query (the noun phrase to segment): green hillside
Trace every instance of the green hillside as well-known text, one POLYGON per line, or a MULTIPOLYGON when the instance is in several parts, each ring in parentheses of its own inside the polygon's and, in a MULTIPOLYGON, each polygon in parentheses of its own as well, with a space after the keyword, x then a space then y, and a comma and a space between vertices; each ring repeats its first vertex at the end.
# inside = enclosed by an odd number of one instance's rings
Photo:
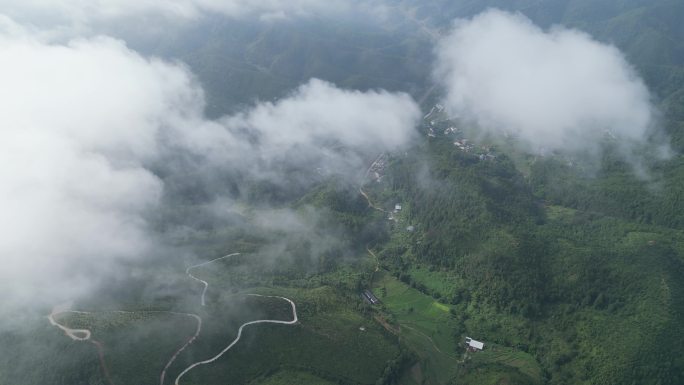
MULTIPOLYGON (((394 201, 402 202, 402 210, 391 223, 392 233, 390 241, 378 247, 381 264, 398 279, 451 308, 460 325, 455 326, 443 321, 438 328, 452 329, 456 342, 468 335, 531 354, 542 367, 544 383, 679 383, 684 369, 681 358, 684 336, 677 324, 682 322, 681 286, 684 263, 684 236, 677 221, 668 222, 669 216, 658 217, 659 209, 644 209, 652 216, 647 220, 632 213, 619 212, 620 216, 609 216, 611 206, 575 191, 593 191, 572 185, 575 189, 564 189, 563 174, 549 172, 560 179, 537 185, 546 188, 558 188, 567 199, 573 199, 571 207, 551 204, 543 194, 534 194, 528 179, 519 173, 504 154, 488 161, 459 150, 447 138, 435 138, 410 154, 390 161, 385 181, 371 190, 378 197, 387 196, 386 208, 394 201), (406 231, 407 225, 416 229, 412 232, 406 231)), ((605 177, 600 179, 590 178, 592 184, 610 182, 613 193, 619 197, 631 193, 632 180, 605 177)), ((388 300, 386 305, 400 320, 404 311, 388 300)), ((490 365, 487 359, 479 359, 468 365, 490 365)), ((682 209, 662 207, 662 212, 679 213, 682 209)), ((654 199, 653 204, 661 207, 672 203, 654 199)))

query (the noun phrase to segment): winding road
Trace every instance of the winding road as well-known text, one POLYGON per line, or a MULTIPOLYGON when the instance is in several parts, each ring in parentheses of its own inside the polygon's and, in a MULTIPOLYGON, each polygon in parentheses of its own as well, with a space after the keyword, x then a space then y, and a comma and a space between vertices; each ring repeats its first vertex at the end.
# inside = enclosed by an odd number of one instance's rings
POLYGON ((205 295, 209 284, 205 281, 194 276, 190 272, 190 270, 203 266, 210 264, 219 260, 225 259, 233 256, 240 255, 240 253, 234 253, 230 254, 205 262, 191 266, 186 269, 186 273, 190 278, 199 282, 204 285, 201 296, 201 305, 205 307, 205 295))
POLYGON ((77 311, 65 310, 61 311, 54 309, 53 310, 48 317, 50 324, 57 327, 63 331, 67 336, 73 340, 78 341, 86 341, 90 340, 91 336, 91 331, 87 329, 73 329, 63 325, 59 323, 55 320, 55 316, 59 314, 69 313, 76 314, 90 314, 89 312, 77 311))
POLYGON ((367 246, 367 250, 370 255, 374 258, 376 265, 374 271, 372 272, 369 284, 369 287, 372 288, 375 274, 380 270, 380 265, 379 260, 376 254, 372 251, 368 245, 367 246))
POLYGON ((366 199, 370 207, 376 210, 384 213, 388 213, 387 211, 373 204, 368 195, 364 192, 362 188, 360 188, 359 191, 362 196, 366 199))
MULTIPOLYGON (((93 333, 87 329, 72 329, 60 323, 54 318, 60 314, 68 313, 77 314, 93 314, 90 312, 69 310, 55 307, 48 317, 50 324, 62 330, 66 336, 75 341, 83 342, 87 341, 92 343, 97 347, 100 364, 104 375, 109 384, 114 385, 104 359, 104 353, 102 343, 91 338, 93 333)), ((293 318, 291 321, 265 319, 246 322, 239 327, 237 337, 229 345, 216 355, 206 360, 195 362, 182 371, 175 379, 174 385, 179 385, 182 377, 198 366, 213 363, 235 346, 240 339, 244 328, 250 325, 265 323, 291 325, 298 323, 298 316, 296 310, 296 305, 290 298, 257 294, 244 294, 248 296, 281 299, 287 301, 291 305, 293 318)), ((202 318, 197 314, 168 311, 141 311, 137 312, 117 310, 108 312, 125 314, 144 313, 161 313, 191 317, 197 321, 196 331, 171 357, 164 367, 160 374, 160 385, 164 385, 168 370, 182 352, 196 340, 202 331, 202 318)), ((205 296, 208 289, 209 283, 191 274, 191 270, 208 265, 214 262, 241 254, 233 253, 205 262, 190 266, 186 270, 186 274, 192 279, 201 283, 203 287, 200 299, 201 306, 205 306, 205 296)))
MULTIPOLYGON (((367 193, 363 189, 363 183, 359 188, 360 194, 365 198, 368 203, 369 207, 386 214, 388 212, 382 208, 373 204, 373 203, 367 193)), ((370 172, 383 157, 385 153, 381 153, 373 162, 368 168, 365 173, 364 179, 368 179, 370 172)))
POLYGON ((225 348, 219 353, 212 358, 194 363, 181 372, 175 380, 174 385, 179 385, 182 377, 193 369, 201 365, 209 364, 214 362, 217 360, 237 344, 241 337, 243 329, 247 326, 256 324, 265 323, 292 325, 298 323, 298 319, 295 302, 285 297, 275 296, 270 296, 255 294, 246 294, 249 296, 253 296, 269 298, 278 298, 289 302, 292 308, 293 320, 289 321, 275 320, 258 320, 247 322, 241 325, 239 329, 236 338, 225 348))
POLYGON ((82 314, 92 314, 88 312, 65 310, 58 310, 56 306, 48 317, 50 323, 63 331, 67 336, 73 340, 82 342, 87 341, 93 344, 97 350, 99 363, 103 374, 105 378, 110 385, 114 385, 110 376, 109 371, 104 358, 104 351, 103 344, 99 341, 91 339, 92 334, 90 330, 86 329, 73 329, 59 323, 55 320, 55 316, 65 313, 82 314))
MULTIPOLYGON (((80 314, 92 314, 92 312, 76 311, 66 310, 60 311, 54 310, 48 317, 51 324, 64 331, 67 336, 73 340, 78 341, 88 341, 94 344, 97 348, 101 368, 109 384, 113 384, 109 371, 104 359, 104 353, 103 344, 99 341, 91 339, 92 334, 90 330, 86 329, 73 329, 59 323, 55 320, 55 316, 65 313, 80 314)), ((202 326, 202 320, 200 316, 190 313, 184 313, 169 311, 140 311, 136 312, 130 311, 115 310, 102 313, 106 313, 131 314, 148 313, 168 314, 191 317, 197 321, 197 326, 194 335, 189 338, 184 345, 179 348, 171 357, 163 369, 160 375, 160 385, 163 385, 166 376, 166 372, 182 351, 186 349, 199 336, 202 326)))
POLYGON ((182 314, 194 317, 197 321, 197 326, 195 334, 191 337, 188 340, 185 344, 176 351, 167 363, 163 369, 160 375, 160 385, 163 385, 166 376, 166 372, 181 353, 184 350, 195 341, 195 340, 199 335, 201 331, 202 325, 202 318, 195 314, 185 313, 176 313, 178 314, 182 314))

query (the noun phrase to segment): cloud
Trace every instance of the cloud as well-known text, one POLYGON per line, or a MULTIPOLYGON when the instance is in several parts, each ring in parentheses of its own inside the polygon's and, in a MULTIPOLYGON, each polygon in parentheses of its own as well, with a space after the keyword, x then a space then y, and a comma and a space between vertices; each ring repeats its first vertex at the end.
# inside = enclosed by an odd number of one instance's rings
POLYGON ((445 104, 452 114, 475 121, 481 127, 494 133, 513 132, 535 149, 560 150, 596 150, 595 143, 608 132, 625 143, 636 143, 646 139, 655 123, 655 115, 648 89, 620 52, 615 47, 598 42, 583 32, 557 27, 544 31, 520 14, 512 14, 496 10, 489 10, 469 20, 458 20, 449 34, 440 41, 437 47, 437 61, 434 77, 445 89, 445 104))
POLYGON ((161 128, 175 118, 175 107, 198 97, 197 90, 189 86, 191 80, 182 68, 157 61, 143 59, 112 39, 79 40, 64 46, 40 44, 29 37, 19 38, 3 36, 0 40, 0 100, 4 106, 0 121, 0 202, 3 214, 0 218, 0 257, 3 267, 0 271, 0 279, 5 299, 19 300, 49 298, 54 293, 76 295, 87 282, 97 281, 97 272, 108 271, 112 261, 130 259, 146 253, 153 244, 142 214, 156 206, 163 189, 162 182, 142 165, 157 154, 156 134, 161 128))
POLYGON ((358 174, 367 157, 383 151, 395 150, 406 145, 415 134, 414 128, 420 116, 420 110, 409 95, 401 93, 389 93, 385 91, 373 91, 363 92, 340 89, 325 81, 314 79, 292 92, 287 98, 274 103, 266 102, 257 104, 247 111, 224 119, 223 123, 232 132, 246 132, 250 137, 240 140, 242 151, 235 152, 243 162, 247 162, 252 173, 257 178, 278 181, 283 174, 282 166, 309 174, 340 174, 346 177, 354 177, 349 172, 358 174))
POLYGON ((47 304, 89 292, 102 277, 124 272, 120 264, 142 260, 162 245, 149 224, 148 214, 161 206, 169 174, 161 176, 154 171, 161 161, 179 158, 194 159, 184 164, 186 174, 199 173, 206 169, 235 171, 257 179, 280 179, 278 184, 300 183, 282 176, 283 169, 304 167, 310 173, 320 166, 344 176, 353 175, 365 154, 400 148, 411 140, 420 111, 409 96, 381 91, 361 92, 341 89, 320 80, 311 80, 280 101, 257 103, 241 113, 215 120, 204 118, 204 94, 191 73, 183 65, 143 57, 112 38, 75 39, 65 44, 48 44, 16 29, 0 36, 0 101, 4 107, 0 119, 0 200, 2 214, 0 218, 0 288, 3 292, 2 305, 47 304))
MULTIPOLYGON (((162 1, 156 0, 24 0, 19 2, 10 0, 0 0, 0 13, 34 29, 50 30, 56 36, 73 36, 86 33, 93 29, 97 30, 102 25, 120 22, 129 23, 133 21, 159 24, 165 20, 174 22, 197 20, 207 15, 218 14, 233 18, 251 18, 266 21, 279 20, 304 17, 346 14, 354 10, 382 15, 385 9, 379 2, 364 2, 357 0, 171 0, 162 1)), ((166 24, 170 27, 174 24, 166 24)))

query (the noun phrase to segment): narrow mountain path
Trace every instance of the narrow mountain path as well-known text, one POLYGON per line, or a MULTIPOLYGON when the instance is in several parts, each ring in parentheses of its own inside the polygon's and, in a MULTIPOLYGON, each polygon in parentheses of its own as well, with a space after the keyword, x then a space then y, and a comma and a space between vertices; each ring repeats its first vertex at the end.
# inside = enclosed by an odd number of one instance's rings
POLYGON ((186 273, 190 278, 199 282, 203 284, 203 288, 201 296, 201 305, 205 307, 205 295, 209 284, 205 281, 194 276, 190 272, 191 270, 196 268, 210 264, 214 262, 234 256, 240 255, 240 253, 233 253, 212 260, 191 266, 186 269, 186 273))
POLYGON ((73 329, 61 324, 55 320, 55 317, 60 314, 68 313, 77 314, 92 314, 88 312, 65 310, 60 311, 55 308, 48 317, 49 322, 53 325, 64 331, 65 335, 75 341, 79 341, 83 342, 87 341, 91 343, 96 347, 100 366, 102 373, 109 385, 113 385, 113 384, 104 356, 103 344, 99 341, 91 339, 92 334, 90 330, 86 329, 73 329))
POLYGON ((441 350, 436 344, 432 337, 431 337, 420 331, 415 328, 409 326, 405 323, 401 324, 402 329, 403 328, 408 329, 422 336, 427 339, 431 343, 433 348, 438 352, 452 359, 458 359, 452 355, 441 350))
POLYGON ((385 213, 387 213, 387 211, 377 206, 371 201, 369 197, 365 191, 363 191, 363 188, 360 188, 359 191, 362 196, 364 196, 370 207, 378 211, 385 213))
POLYGON ((111 377, 109 371, 108 367, 106 364, 104 353, 104 345, 100 341, 94 340, 89 341, 95 345, 98 353, 98 357, 101 369, 106 380, 110 385, 114 385, 111 377))
POLYGON ((74 311, 68 310, 60 311, 53 309, 53 310, 48 317, 50 324, 57 327, 62 330, 65 334, 67 336, 73 340, 78 341, 88 341, 91 337, 91 331, 87 329, 73 329, 59 323, 54 319, 57 315, 66 313, 79 314, 91 314, 88 312, 78 311, 74 311))
MULTIPOLYGON (((367 193, 363 189, 363 182, 359 189, 360 194, 365 198, 368 203, 369 207, 370 207, 376 210, 385 213, 389 213, 381 207, 375 205, 371 200, 367 193)), ((364 179, 368 179, 370 172, 383 157, 385 153, 381 153, 371 164, 366 171, 364 175, 364 179)))
POLYGON ((202 318, 196 314, 184 313, 176 313, 179 314, 190 316, 197 320, 197 326, 195 334, 187 340, 187 342, 177 350, 169 360, 163 369, 160 375, 160 385, 163 385, 166 375, 167 371, 180 354, 190 345, 192 344, 199 335, 201 331, 202 327, 202 318))
POLYGON ((373 287, 373 284, 376 273, 378 273, 380 269, 380 265, 379 260, 376 254, 372 251, 368 245, 367 246, 367 250, 369 254, 373 257, 376 265, 374 270, 371 275, 369 285, 370 289, 374 288, 373 287))

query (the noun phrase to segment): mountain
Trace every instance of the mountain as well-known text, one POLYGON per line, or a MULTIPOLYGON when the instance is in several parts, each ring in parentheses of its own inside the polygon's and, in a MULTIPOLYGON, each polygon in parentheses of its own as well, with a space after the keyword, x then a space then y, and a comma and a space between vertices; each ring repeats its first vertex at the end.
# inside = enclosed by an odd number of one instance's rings
MULTIPOLYGON (((207 121, 188 119, 194 129, 222 127, 254 153, 274 135, 273 145, 252 157, 215 139, 219 154, 235 151, 245 158, 227 157, 208 167, 201 162, 210 152, 187 154, 175 146, 145 170, 160 180, 160 205, 146 216, 155 247, 145 259, 121 261, 123 267, 86 295, 53 309, 27 306, 26 314, 3 314, 0 330, 0 384, 220 384, 437 384, 684 384, 684 74, 684 3, 677 0, 393 0, 384 2, 383 15, 323 15, 268 21, 212 13, 157 34, 133 27, 108 30, 134 51, 185 65, 205 91, 207 121), (609 134, 603 135, 593 154, 529 150, 516 135, 484 133, 472 120, 452 115, 440 104, 445 81, 434 74, 435 42, 448 34, 455 20, 476 16, 490 7, 520 13, 542 28, 569 27, 619 49, 648 87, 671 152, 660 158, 647 142, 630 154, 642 160, 637 166, 609 134), (313 136, 318 131, 252 130, 269 113, 281 120, 302 113, 289 102, 306 99, 301 88, 311 77, 331 82, 352 96, 371 90, 370 102, 387 91, 410 94, 424 115, 405 146, 389 150, 350 144, 357 132, 343 126, 338 137, 296 142, 279 158, 271 154, 286 146, 290 136, 313 136), (466 337, 484 342, 484 350, 466 346, 466 337), (334 167, 345 161, 356 168, 342 172, 334 167)), ((295 122, 312 126, 359 113, 339 104, 329 116, 295 122)), ((380 102, 363 112, 372 116, 380 102)), ((146 159, 115 164, 121 168, 146 159)))

